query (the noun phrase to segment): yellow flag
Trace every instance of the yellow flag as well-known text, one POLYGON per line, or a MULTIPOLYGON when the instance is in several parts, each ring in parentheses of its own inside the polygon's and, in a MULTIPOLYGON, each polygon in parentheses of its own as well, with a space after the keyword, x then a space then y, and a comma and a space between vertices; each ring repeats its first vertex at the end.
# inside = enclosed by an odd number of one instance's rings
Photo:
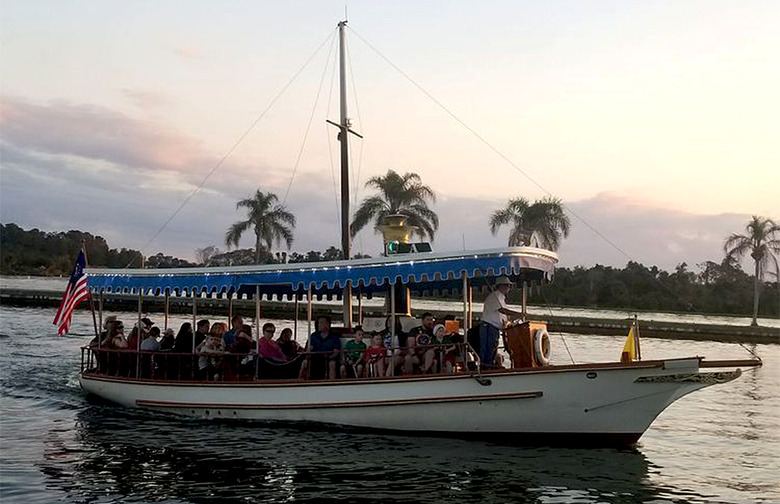
POLYGON ((633 325, 630 329, 622 351, 621 358, 621 362, 631 362, 637 359, 636 345, 635 343, 634 330, 633 325))

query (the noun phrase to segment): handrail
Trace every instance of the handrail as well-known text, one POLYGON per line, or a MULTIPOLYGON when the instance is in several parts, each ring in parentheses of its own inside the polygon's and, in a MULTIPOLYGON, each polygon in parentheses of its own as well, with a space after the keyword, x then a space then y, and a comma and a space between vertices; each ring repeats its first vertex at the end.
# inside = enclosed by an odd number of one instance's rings
MULTIPOLYGON (((261 364, 273 365, 282 367, 288 364, 300 364, 304 361, 310 362, 313 357, 320 356, 326 357, 336 354, 340 361, 345 362, 344 355, 350 353, 364 353, 369 349, 338 349, 330 351, 301 351, 290 361, 277 361, 258 354, 255 349, 245 353, 238 353, 224 351, 175 352, 171 350, 137 350, 126 348, 109 348, 84 345, 81 349, 81 373, 110 376, 118 378, 181 381, 248 381, 260 379, 261 364)), ((383 358, 392 358, 394 351, 421 353, 438 349, 442 353, 459 355, 464 368, 468 368, 468 358, 474 355, 468 344, 460 343, 421 345, 386 350, 383 358), (453 346, 457 348, 448 352, 444 351, 453 346)), ((444 374, 443 369, 437 374, 444 374)))

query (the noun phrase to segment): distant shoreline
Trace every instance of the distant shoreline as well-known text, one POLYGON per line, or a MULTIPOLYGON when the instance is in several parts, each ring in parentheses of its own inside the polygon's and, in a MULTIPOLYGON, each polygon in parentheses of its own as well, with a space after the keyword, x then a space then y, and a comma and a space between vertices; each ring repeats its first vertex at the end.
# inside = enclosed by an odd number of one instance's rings
MULTIPOLYGON (((742 343, 780 344, 780 328, 743 325, 644 320, 640 317, 641 334, 645 337, 680 340, 691 340, 742 343)), ((550 332, 623 336, 627 334, 630 321, 626 318, 601 318, 581 316, 565 316, 550 314, 539 316, 532 314, 530 318, 546 319, 550 332)), ((58 307, 62 293, 58 291, 0 288, 0 304, 9 306, 58 307)), ((295 315, 293 302, 263 300, 261 306, 261 316, 265 318, 282 319, 292 319, 295 315)), ((104 299, 104 311, 136 313, 138 300, 136 295, 106 295, 104 299)), ((198 314, 228 316, 228 300, 216 298, 203 298, 198 301, 198 314)), ((171 297, 169 303, 170 313, 181 314, 192 314, 192 304, 189 298, 171 297)), ((164 297, 146 297, 143 304, 143 313, 164 313, 164 297)), ((256 313, 254 300, 234 299, 234 312, 252 316, 256 313)), ((314 313, 326 312, 340 316, 341 310, 339 305, 313 301, 314 313)), ((438 309, 427 307, 425 309, 440 317, 454 312, 450 309, 438 309)), ((721 317, 733 317, 733 315, 704 314, 683 312, 663 312, 672 315, 705 315, 721 317)), ((376 306, 366 306, 363 311, 370 316, 383 316, 376 306)), ((301 301, 297 318, 306 320, 306 305, 301 301)), ((561 307, 559 308, 588 310, 594 308, 582 307, 561 307)), ((80 309, 89 310, 89 303, 82 303, 80 309)), ((618 309, 609 309, 617 311, 630 311, 618 309)), ((639 313, 643 310, 631 310, 639 313)))

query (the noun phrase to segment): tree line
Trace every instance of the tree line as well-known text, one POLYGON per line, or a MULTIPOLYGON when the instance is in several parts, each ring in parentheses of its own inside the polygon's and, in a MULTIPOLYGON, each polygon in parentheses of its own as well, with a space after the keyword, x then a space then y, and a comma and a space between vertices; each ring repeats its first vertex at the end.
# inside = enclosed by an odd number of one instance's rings
MULTIPOLYGON (((601 266, 590 268, 558 268, 554 282, 541 290, 549 303, 562 305, 659 310, 689 310, 719 313, 746 313, 752 297, 754 326, 758 315, 778 314, 778 274, 780 270, 780 225, 768 218, 753 216, 743 234, 733 233, 723 242, 724 259, 720 262, 708 261, 699 265, 699 273, 692 272, 684 262, 671 273, 630 261, 624 269, 601 266), (747 256, 753 260, 754 275, 747 275, 739 266, 739 259, 747 256)), ((253 195, 237 202, 236 211, 245 211, 245 218, 232 224, 223 237, 229 251, 221 251, 213 245, 195 251, 196 264, 161 253, 145 258, 145 267, 163 268, 199 265, 224 266, 288 262, 292 263, 341 260, 343 255, 340 249, 332 246, 324 251, 294 252, 272 252, 274 245, 291 250, 296 222, 295 215, 279 202, 277 195, 257 189, 253 195), (238 249, 241 237, 251 231, 254 235, 254 249, 238 249)), ((91 265, 110 267, 138 266, 143 259, 139 251, 127 249, 110 249, 103 238, 78 231, 47 234, 36 229, 26 232, 13 223, 2 227, 1 266, 3 274, 68 274, 74 257, 84 240, 91 265)), ((385 175, 371 177, 365 185, 376 192, 362 201, 354 214, 349 231, 353 237, 365 227, 372 226, 374 232, 380 232, 388 217, 403 215, 416 236, 433 241, 439 226, 438 216, 430 206, 436 202, 435 192, 415 173, 400 174, 390 169, 385 175)), ((521 196, 509 199, 505 206, 492 212, 486 224, 494 236, 505 226, 509 226, 508 245, 539 247, 555 251, 569 234, 571 223, 561 200, 550 196, 532 202, 521 196)))

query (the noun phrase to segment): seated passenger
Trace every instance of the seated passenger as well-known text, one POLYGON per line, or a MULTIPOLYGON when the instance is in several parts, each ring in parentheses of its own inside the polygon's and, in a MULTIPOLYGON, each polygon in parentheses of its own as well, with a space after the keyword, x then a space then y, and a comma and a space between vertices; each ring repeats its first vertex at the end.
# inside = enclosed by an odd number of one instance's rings
POLYGON ((188 322, 182 324, 176 337, 174 342, 173 349, 174 353, 192 353, 194 347, 193 344, 192 324, 188 322))
POLYGON ((434 336, 434 332, 435 318, 430 312, 427 312, 422 315, 422 325, 418 328, 418 332, 423 332, 431 338, 434 336))
POLYGON ((275 326, 271 323, 267 323, 263 325, 263 333, 258 342, 258 352, 261 357, 275 361, 284 362, 288 360, 286 356, 276 341, 272 339, 275 332, 275 326))
POLYGON ((238 354, 247 354, 255 349, 255 343, 252 334, 251 326, 244 324, 236 335, 236 339, 230 350, 230 352, 238 354))
POLYGON ((166 363, 166 371, 171 378, 186 379, 192 378, 193 364, 193 358, 187 355, 182 354, 192 354, 194 349, 192 327, 191 323, 187 322, 182 324, 175 339, 172 351, 178 355, 169 356, 166 363))
POLYGON ((160 336, 160 328, 155 326, 151 328, 146 337, 141 343, 140 349, 143 351, 158 351, 160 348, 160 343, 157 338, 160 336))
POLYGON ((235 338, 238 332, 244 325, 243 319, 241 315, 235 314, 231 319, 231 329, 223 334, 223 338, 226 348, 230 348, 235 342, 235 338))
POLYGON ((195 350, 199 354, 198 363, 198 378, 202 379, 218 381, 221 377, 222 365, 222 356, 225 352, 224 343, 222 337, 222 331, 218 330, 212 330, 205 338, 203 342, 195 350))
POLYGON ((251 326, 245 324, 241 327, 236 335, 235 344, 230 348, 230 352, 237 355, 229 356, 225 370, 228 374, 227 379, 242 379, 250 378, 254 375, 255 367, 254 360, 252 354, 257 346, 252 336, 252 331, 251 326))
MULTIPOLYGON (((419 334, 414 337, 411 336, 407 338, 407 346, 402 355, 403 359, 402 374, 414 374, 415 368, 419 368, 421 361, 419 354, 425 349, 423 348, 418 348, 418 337, 421 335, 419 334)), ((420 345, 428 344, 427 334, 421 333, 424 334, 424 338, 419 338, 421 341, 420 345)))
POLYGON ((128 344, 124 334, 124 326, 122 322, 117 320, 116 322, 110 325, 107 337, 103 344, 106 348, 113 349, 128 349, 128 344))
POLYGON ((203 319, 197 322, 195 336, 195 345, 196 347, 202 343, 210 332, 211 325, 208 319, 203 319))
POLYGON ((103 322, 103 330, 100 332, 99 337, 93 338, 89 345, 92 347, 105 346, 107 337, 110 331, 110 326, 114 325, 117 321, 117 317, 114 315, 110 315, 105 318, 103 322))
POLYGON ((99 359, 99 367, 100 371, 113 375, 119 374, 120 362, 118 353, 112 350, 123 350, 127 348, 127 342, 124 336, 124 327, 121 321, 115 319, 107 324, 107 333, 105 339, 100 343, 101 349, 106 351, 101 351, 99 359))
POLYGON ((363 377, 365 359, 366 345, 363 341, 364 336, 364 332, 361 326, 354 327, 354 338, 346 343, 344 347, 345 352, 342 356, 342 364, 340 368, 340 372, 341 378, 354 377, 363 377))
POLYGON ((390 350, 391 358, 390 364, 387 364, 386 375, 390 377, 393 373, 398 374, 399 368, 403 365, 407 359, 408 351, 407 344, 409 340, 408 334, 403 332, 400 318, 396 318, 395 329, 394 333, 397 341, 393 341, 393 334, 391 331, 392 316, 388 316, 386 320, 385 329, 381 333, 385 347, 390 350))
POLYGON ((326 376, 330 379, 336 379, 337 375, 337 363, 339 358, 340 342, 340 338, 335 334, 331 332, 331 318, 326 315, 322 315, 317 318, 317 324, 318 330, 310 335, 308 352, 312 352, 309 362, 304 362, 301 368, 300 377, 306 377, 307 371, 310 378, 318 379, 326 376))
POLYGON ((172 328, 168 328, 164 332, 160 341, 160 345, 159 350, 162 351, 172 350, 174 345, 175 339, 174 332, 172 328))
POLYGON ((139 325, 137 322, 127 340, 128 348, 132 350, 138 350, 141 342, 147 337, 154 323, 150 319, 145 317, 140 320, 140 332, 139 329, 139 325))
POLYGON ((455 346, 450 336, 446 335, 445 325, 439 324, 433 328, 434 336, 430 343, 432 346, 424 353, 423 360, 423 364, 421 369, 423 373, 430 371, 436 372, 435 368, 438 363, 441 367, 441 371, 451 374, 455 363, 455 346))
POLYGON ((365 356, 365 360, 367 368, 367 375, 370 377, 380 377, 385 375, 385 365, 387 350, 383 343, 382 334, 376 334, 372 337, 371 346, 366 349, 365 356))
POLYGON ((292 360, 302 351, 302 347, 292 337, 293 334, 291 328, 286 328, 281 331, 280 337, 276 341, 288 360, 292 360))
POLYGON ((155 374, 157 363, 153 360, 153 356, 145 352, 154 352, 158 351, 160 345, 157 339, 160 334, 160 329, 156 326, 151 328, 146 337, 140 344, 140 349, 142 353, 140 357, 141 362, 140 363, 141 377, 148 378, 155 374))

